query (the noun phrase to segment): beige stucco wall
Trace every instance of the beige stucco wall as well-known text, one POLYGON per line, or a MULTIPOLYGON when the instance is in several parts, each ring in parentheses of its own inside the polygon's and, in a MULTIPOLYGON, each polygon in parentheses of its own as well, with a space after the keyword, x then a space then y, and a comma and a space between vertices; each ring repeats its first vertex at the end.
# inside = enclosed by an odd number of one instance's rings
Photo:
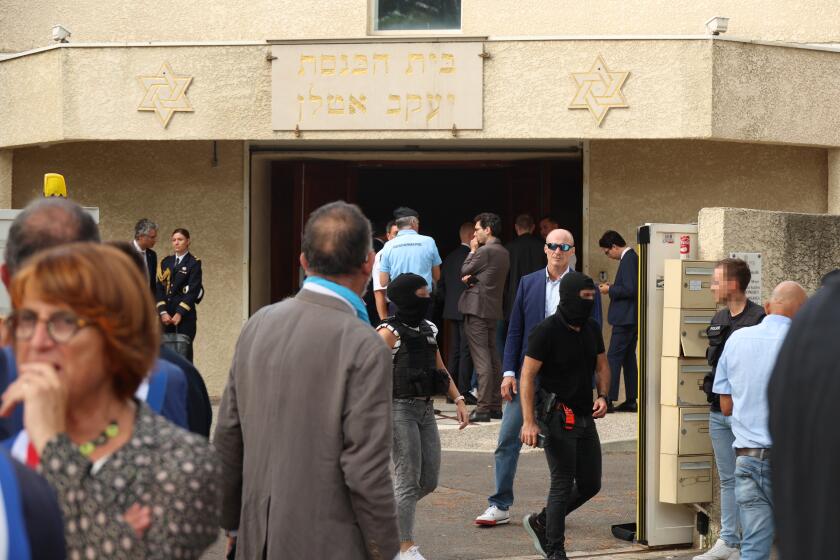
POLYGON ((840 149, 832 149, 827 151, 828 179, 828 206, 827 211, 834 214, 840 214, 840 149))
POLYGON ((595 277, 604 269, 613 279, 618 262, 610 260, 598 249, 597 240, 606 229, 616 229, 631 244, 635 244, 637 226, 649 222, 672 223, 696 223, 701 208, 721 205, 811 213, 826 212, 827 166, 826 151, 821 149, 696 141, 594 141, 590 143, 589 184, 589 218, 588 271, 595 277))
POLYGON ((785 280, 793 280, 799 282, 811 293, 819 287, 821 278, 825 273, 840 267, 840 216, 828 214, 816 214, 766 211, 740 208, 718 208, 704 208, 699 214, 698 228, 701 257, 705 260, 717 260, 728 256, 730 252, 757 252, 762 254, 762 298, 766 300, 776 285, 785 280))
MULTIPOLYGON (((299 0, 173 0, 160 9, 149 9, 147 4, 120 0, 103 4, 94 0, 25 2, 21 0, 7 0, 0 11, 0 51, 19 51, 50 44, 50 28, 58 22, 73 32, 71 40, 76 42, 115 41, 314 39, 365 36, 368 32, 368 0, 303 1, 299 0)), ((761 3, 714 0, 699 2, 688 0, 633 2, 613 0, 592 0, 584 4, 568 0, 462 0, 462 35, 645 35, 704 34, 704 21, 715 15, 731 17, 728 34, 757 39, 802 42, 840 42, 840 13, 834 0, 769 0, 761 3)))
POLYGON ((244 240, 243 147, 240 142, 218 142, 218 167, 211 166, 212 142, 163 142, 157 143, 91 142, 61 144, 46 149, 34 148, 16 150, 14 154, 14 207, 21 207, 40 194, 44 172, 62 172, 67 180, 70 197, 83 205, 100 207, 102 238, 109 240, 129 240, 133 238, 133 227, 138 218, 147 217, 159 223, 161 234, 156 248, 159 258, 171 253, 168 235, 175 227, 187 227, 193 239, 191 251, 202 260, 203 279, 206 295, 198 310, 198 327, 195 351, 196 363, 205 378, 211 395, 221 394, 231 360, 236 339, 243 322, 243 254, 244 240))
POLYGON ((13 186, 13 150, 0 150, 0 208, 11 208, 13 186))
POLYGON ((25 57, 0 62, 0 101, 3 107, 0 119, 0 146, 9 145, 22 145, 60 140, 64 138, 63 129, 63 75, 66 56, 64 49, 57 49, 25 57))

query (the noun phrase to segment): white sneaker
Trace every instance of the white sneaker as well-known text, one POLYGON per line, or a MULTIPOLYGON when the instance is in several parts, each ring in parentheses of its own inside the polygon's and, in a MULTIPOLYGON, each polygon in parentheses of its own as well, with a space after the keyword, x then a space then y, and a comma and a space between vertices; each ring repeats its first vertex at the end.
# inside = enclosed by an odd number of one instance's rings
POLYGON ((693 560, 739 560, 740 556, 739 549, 729 547, 722 539, 718 539, 712 548, 711 548, 702 554, 694 557, 693 560))
POLYGON ((402 560, 426 560, 419 551, 419 547, 415 545, 411 547, 406 551, 400 552, 399 559, 402 560))
POLYGON ((475 524, 483 526, 494 526, 509 523, 510 519, 509 510, 503 510, 494 505, 491 505, 486 509, 484 513, 475 519, 475 524))

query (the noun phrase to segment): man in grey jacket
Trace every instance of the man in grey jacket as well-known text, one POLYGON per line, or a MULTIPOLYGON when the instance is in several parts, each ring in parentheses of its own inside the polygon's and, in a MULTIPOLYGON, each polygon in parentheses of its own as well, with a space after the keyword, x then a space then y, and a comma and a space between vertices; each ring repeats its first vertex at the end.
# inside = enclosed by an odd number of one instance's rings
POLYGON ((392 560, 399 551, 393 484, 389 469, 392 440, 392 380, 390 351, 368 323, 366 307, 359 296, 365 289, 373 264, 370 223, 356 206, 337 201, 315 210, 305 226, 300 261, 308 276, 298 295, 262 309, 247 322, 238 341, 229 378, 220 407, 214 442, 222 462, 224 499, 222 525, 236 545, 236 558, 331 558, 392 560))
POLYGON ((465 331, 478 380, 478 404, 469 419, 476 422, 488 422, 492 418, 502 418, 500 385, 502 373, 500 357, 495 344, 497 323, 503 316, 503 296, 509 268, 509 254, 498 238, 501 231, 501 220, 497 214, 483 213, 475 217, 475 233, 470 245, 470 251, 461 267, 462 280, 467 286, 459 301, 458 309, 464 316, 465 331))

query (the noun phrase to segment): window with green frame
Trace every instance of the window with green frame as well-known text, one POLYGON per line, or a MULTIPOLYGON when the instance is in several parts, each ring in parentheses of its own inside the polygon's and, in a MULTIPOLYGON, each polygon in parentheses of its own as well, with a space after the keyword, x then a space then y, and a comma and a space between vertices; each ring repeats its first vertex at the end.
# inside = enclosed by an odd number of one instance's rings
POLYGON ((458 30, 461 26, 461 0, 372 0, 374 4, 374 25, 376 31, 405 30, 409 31, 436 30, 458 30))

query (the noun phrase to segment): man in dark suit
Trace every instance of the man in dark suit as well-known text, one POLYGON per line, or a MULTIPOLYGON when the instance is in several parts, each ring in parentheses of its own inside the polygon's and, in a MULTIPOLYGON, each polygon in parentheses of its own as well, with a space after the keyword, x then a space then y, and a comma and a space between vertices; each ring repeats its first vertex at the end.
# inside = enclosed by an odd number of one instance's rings
POLYGON ((505 313, 506 321, 509 317, 511 309, 521 277, 546 267, 546 256, 544 252, 544 242, 541 237, 534 235, 535 225, 533 218, 527 214, 520 214, 516 219, 514 227, 517 237, 505 246, 508 251, 510 259, 510 266, 505 297, 505 313))
POLYGON ((599 245, 608 257, 620 261, 614 284, 602 283, 599 287, 601 294, 610 296, 610 303, 608 313, 608 321, 613 326, 608 355, 611 372, 610 398, 607 411, 636 412, 637 378, 636 346, 637 340, 637 305, 638 257, 634 250, 627 246, 622 236, 615 231, 610 230, 605 232, 599 241, 599 245), (624 373, 625 395, 625 402, 615 408, 612 402, 617 400, 620 382, 620 373, 623 368, 624 373))
POLYGON ((464 330, 464 316, 458 309, 458 302, 466 287, 462 280, 461 268, 470 250, 470 242, 473 236, 474 224, 470 222, 464 222, 459 229, 460 246, 447 255, 442 264, 441 277, 438 287, 437 297, 443 300, 443 318, 450 321, 449 334, 449 353, 447 363, 448 370, 454 376, 460 392, 465 398, 467 404, 476 404, 476 399, 470 391, 473 365, 466 336, 464 330))
POLYGON ((157 241, 158 225, 146 218, 142 218, 136 224, 134 230, 134 239, 132 244, 134 248, 142 257, 146 265, 146 269, 147 281, 154 297, 156 292, 157 258, 156 252, 153 249, 157 241))
POLYGON ((509 256, 498 237, 501 231, 501 220, 496 214, 482 213, 475 218, 474 235, 470 245, 470 251, 461 267, 462 280, 467 286, 459 300, 458 310, 464 315, 465 330, 478 380, 478 405, 471 415, 470 421, 489 422, 492 417, 501 418, 501 399, 498 388, 501 375, 500 357, 496 349, 496 335, 497 321, 503 318, 503 294, 509 268, 509 256))
MULTIPOLYGON (((514 502, 513 485, 521 447, 520 432, 523 422, 520 398, 518 392, 518 379, 527 348, 529 334, 534 327, 555 312, 560 300, 559 285, 563 276, 573 269, 570 264, 575 251, 573 236, 568 230, 556 229, 548 234, 544 254, 548 262, 547 266, 523 277, 518 286, 510 316, 510 322, 505 344, 501 393, 506 402, 495 455, 495 469, 496 491, 488 498, 489 508, 475 520, 477 525, 492 526, 509 523, 509 509, 514 502)), ((602 324, 600 296, 596 291, 592 315, 598 324, 602 324)), ((537 533, 544 534, 544 519, 541 530, 537 528, 537 533)))

